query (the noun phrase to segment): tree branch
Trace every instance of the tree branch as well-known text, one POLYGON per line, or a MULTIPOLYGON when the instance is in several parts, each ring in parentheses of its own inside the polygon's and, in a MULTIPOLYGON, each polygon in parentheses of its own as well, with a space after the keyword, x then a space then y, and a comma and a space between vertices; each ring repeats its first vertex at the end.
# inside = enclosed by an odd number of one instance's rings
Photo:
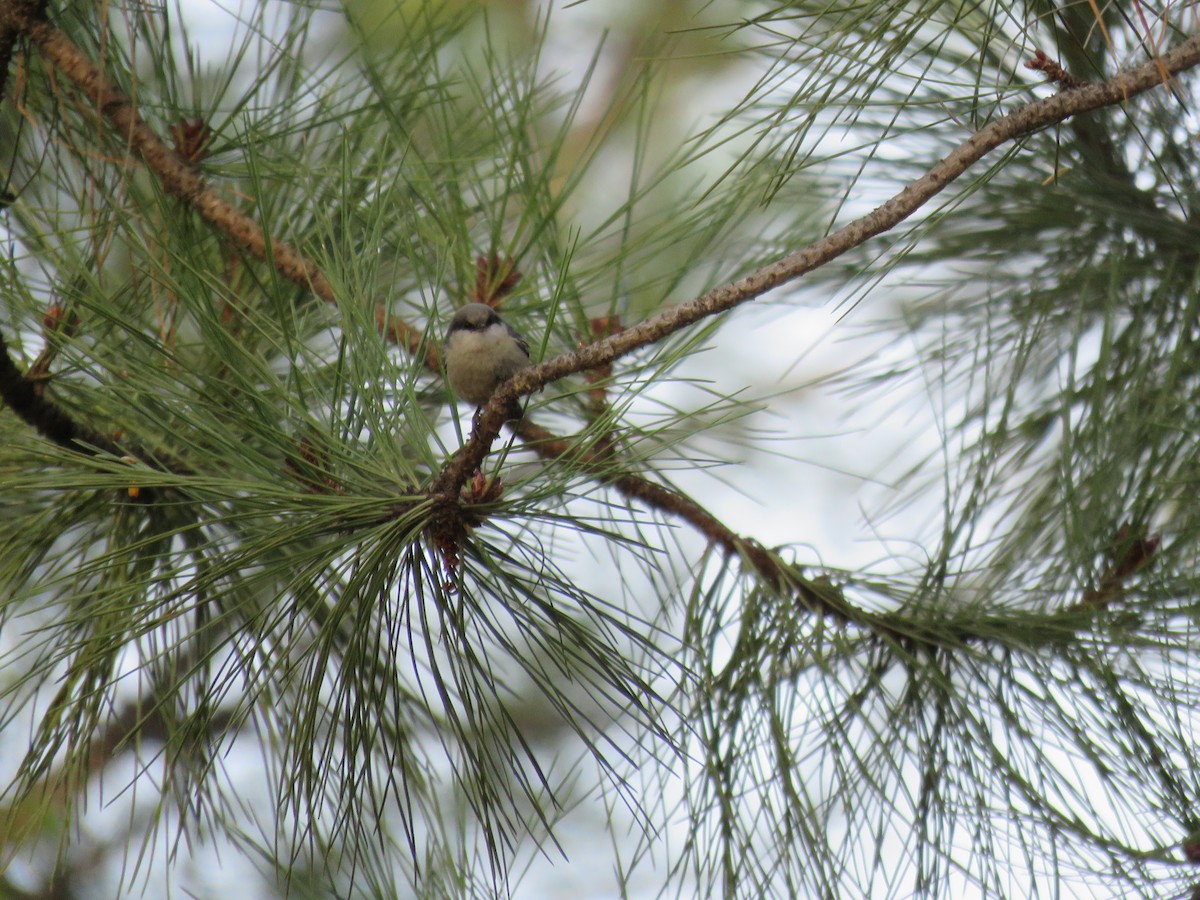
POLYGON ((1124 102, 1163 83, 1161 71, 1174 75, 1200 64, 1200 34, 1142 66, 1099 83, 1088 84, 1021 107, 974 133, 923 175, 873 211, 849 223, 812 244, 739 279, 716 288, 692 300, 668 308, 635 325, 523 371, 497 390, 483 419, 496 430, 480 428, 462 452, 481 459, 498 431, 502 410, 515 399, 569 375, 611 363, 618 358, 660 340, 707 317, 720 314, 807 274, 905 220, 991 151, 1008 142, 1032 134, 1077 115, 1124 102))
POLYGON ((14 362, 4 339, 0 334, 0 397, 15 414, 56 445, 88 455, 94 454, 97 450, 117 456, 121 456, 121 450, 108 437, 75 422, 65 411, 38 393, 33 382, 26 378, 14 362))
POLYGON ((284 277, 311 290, 321 299, 332 304, 336 302, 332 287, 316 265, 283 242, 269 237, 256 221, 226 201, 207 186, 193 167, 179 157, 143 120, 129 99, 66 35, 39 15, 34 4, 24 0, 10 0, 4 21, 17 23, 37 46, 45 60, 65 75, 91 100, 102 115, 107 118, 119 137, 138 153, 157 177, 166 192, 191 206, 207 222, 252 255, 270 264, 284 277))
MULTIPOLYGON (((499 432, 510 402, 555 380, 604 365, 706 318, 726 311, 804 275, 902 222, 993 149, 1079 114, 1120 103, 1163 83, 1162 72, 1175 74, 1200 63, 1200 35, 1147 64, 1103 82, 1081 86, 1020 108, 977 131, 925 174, 875 210, 851 222, 809 246, 687 302, 666 309, 640 323, 532 367, 500 387, 483 412, 468 442, 452 457, 428 490, 436 502, 457 505, 463 484, 480 465, 499 432)), ((26 32, 46 58, 85 93, 158 178, 167 192, 193 207, 203 219, 237 245, 273 266, 281 275, 309 289, 326 302, 337 303, 332 287, 316 265, 284 242, 268 238, 259 224, 213 192, 190 165, 178 157, 143 121, 130 101, 63 33, 41 18, 36 2, 11 0, 0 9, 0 49, 12 29, 26 32)), ((772 584, 804 582, 759 545, 734 533, 689 497, 633 474, 613 474, 611 458, 584 460, 596 476, 630 498, 685 520, 728 552, 737 552, 772 584)), ((381 310, 377 314, 379 329, 437 371, 437 348, 419 329, 381 310)), ((517 431, 544 458, 564 455, 571 444, 526 421, 517 431)), ((833 612, 841 605, 814 591, 812 599, 833 612)))
POLYGON ((7 87, 8 73, 14 48, 21 31, 20 25, 14 12, 20 4, 16 2, 0 4, 0 99, 2 99, 7 87))
MULTIPOLYGON (((582 466, 601 482, 611 486, 624 496, 690 524, 711 543, 731 554, 736 554, 773 588, 783 593, 794 592, 808 608, 844 622, 865 619, 833 588, 817 585, 804 576, 799 568, 784 562, 756 541, 736 533, 694 499, 675 489, 634 474, 612 471, 619 462, 612 453, 600 450, 579 454, 577 445, 526 419, 516 425, 516 433, 533 450, 544 458, 551 459, 578 453, 574 461, 582 466)), ((436 485, 430 492, 436 497, 436 485)))
MULTIPOLYGON (((167 192, 193 207, 201 217, 235 244, 275 266, 282 276, 313 290, 324 301, 336 303, 331 287, 316 265, 282 242, 268 239, 258 224, 210 190, 193 168, 175 154, 142 119, 128 98, 60 31, 37 16, 35 5, 21 0, 9 0, 3 22, 16 21, 31 37, 48 61, 65 74, 84 92, 142 159, 167 192)), ((756 542, 736 534, 689 496, 631 473, 614 475, 612 457, 592 454, 582 460, 597 478, 632 499, 689 523, 713 543, 747 561, 765 580, 779 588, 790 582, 812 605, 835 613, 832 605, 813 591, 807 591, 799 574, 779 561, 756 542)), ((380 308, 376 319, 381 332, 424 362, 431 371, 439 372, 438 347, 419 329, 380 308)), ((571 451, 571 443, 526 420, 517 431, 543 458, 557 458, 571 451)), ((469 471, 461 464, 445 468, 429 492, 457 508, 459 491, 478 463, 469 471)), ((61 437, 80 430, 71 422, 69 433, 65 424, 54 433, 61 437)), ((39 420, 50 420, 43 415, 25 419, 46 434, 39 420)), ((19 412, 28 405, 9 402, 19 412)), ((53 409, 48 401, 40 400, 42 408, 53 409)), ((493 438, 502 423, 495 422, 493 438)))
MULTIPOLYGON (((905 220, 991 151, 1008 142, 1029 135, 1076 115, 1122 103, 1163 83, 1163 72, 1175 75, 1200 63, 1200 36, 1194 36, 1162 56, 1103 82, 1083 85, 1028 104, 992 122, 969 137, 922 176, 873 211, 853 221, 803 249, 682 304, 670 307, 646 320, 519 373, 494 393, 466 444, 449 460, 430 492, 445 502, 457 497, 468 477, 482 464, 506 417, 504 411, 519 397, 569 375, 609 364, 618 358, 660 340, 707 317, 720 314, 803 276, 905 220)), ((707 535, 710 517, 697 515, 689 521, 707 535)), ((741 539, 729 531, 721 545, 731 548, 741 539)))

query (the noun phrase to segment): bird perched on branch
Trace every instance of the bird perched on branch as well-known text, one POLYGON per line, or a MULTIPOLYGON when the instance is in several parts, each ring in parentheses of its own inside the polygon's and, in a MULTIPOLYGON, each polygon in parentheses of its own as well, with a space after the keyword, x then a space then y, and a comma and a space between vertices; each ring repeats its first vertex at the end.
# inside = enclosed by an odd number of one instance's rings
MULTIPOLYGON (((531 364, 527 342, 492 307, 482 303, 469 303, 456 311, 448 328, 443 350, 443 359, 447 378, 455 394, 461 399, 480 407, 486 404, 498 386, 531 364)), ((519 419, 522 414, 520 404, 515 402, 506 413, 508 419, 519 419)))

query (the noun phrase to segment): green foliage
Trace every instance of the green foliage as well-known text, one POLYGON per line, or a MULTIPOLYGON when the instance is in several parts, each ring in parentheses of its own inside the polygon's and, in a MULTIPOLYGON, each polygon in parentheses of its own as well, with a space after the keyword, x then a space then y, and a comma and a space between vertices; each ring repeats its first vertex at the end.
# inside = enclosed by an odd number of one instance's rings
MULTIPOLYGON (((793 360, 755 359, 768 381, 727 390, 702 381, 691 405, 671 394, 707 343, 736 343, 740 319, 726 315, 532 397, 529 415, 566 441, 560 454, 517 443, 492 455, 468 499, 464 541, 452 545, 428 488, 466 433, 423 354, 477 282, 477 257, 513 260, 522 277, 503 307, 544 360, 593 338, 604 316, 628 324, 796 249, 897 191, 980 125, 1044 90, 1021 62, 1043 49, 1080 78, 1100 79, 1181 37, 1181 10, 1107 6, 1102 28, 1086 5, 913 3, 661 4, 563 65, 560 23, 576 11, 405 3, 260 5, 239 21, 227 60, 199 59, 180 10, 139 3, 54 8, 47 16, 118 84, 157 134, 198 118, 213 134, 196 167, 222 198, 317 264, 337 302, 326 302, 168 193, 86 98, 31 47, 2 107, 14 202, 6 207, 0 334, 47 399, 123 451, 54 447, 9 411, 0 414, 0 704, 11 762, 0 836, 15 859, 69 845, 88 810, 88 782, 114 753, 131 753, 140 792, 120 878, 130 883, 208 840, 263 867, 263 888, 301 896, 516 895, 534 854, 565 867, 571 824, 602 799, 619 890, 733 896, 1024 896, 1061 891, 1166 894, 1186 887, 1175 847, 1196 828, 1194 724, 1197 377, 1196 149, 1188 139, 1190 79, 998 151, 910 224, 815 272, 811 284, 852 304, 896 296, 872 326, 920 348, 915 358, 849 370, 819 386, 890 398, 916 387, 938 412, 939 454, 905 474, 899 499, 874 522, 904 520, 906 548, 871 566, 822 567, 822 535, 796 534, 794 546, 729 554, 621 485, 621 478, 663 487, 758 443, 756 418, 793 360), (418 353, 387 341, 380 312, 426 333, 418 353), (246 766, 261 795, 241 800, 246 766), (765 577, 764 556, 789 578, 765 577)), ((774 298, 782 308, 807 302, 799 291, 774 298)))

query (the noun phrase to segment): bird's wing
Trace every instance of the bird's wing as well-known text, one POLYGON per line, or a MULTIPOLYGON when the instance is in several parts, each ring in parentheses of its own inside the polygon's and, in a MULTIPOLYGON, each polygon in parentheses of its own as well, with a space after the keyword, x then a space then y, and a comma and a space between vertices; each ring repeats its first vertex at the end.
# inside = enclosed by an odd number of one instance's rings
POLYGON ((502 321, 509 334, 528 358, 529 355, 529 346, 526 340, 508 323, 502 321))

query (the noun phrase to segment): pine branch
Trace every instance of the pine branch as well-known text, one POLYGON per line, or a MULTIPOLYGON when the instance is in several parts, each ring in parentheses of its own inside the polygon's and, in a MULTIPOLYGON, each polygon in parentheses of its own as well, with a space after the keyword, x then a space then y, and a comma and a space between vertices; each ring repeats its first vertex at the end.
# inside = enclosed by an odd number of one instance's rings
MULTIPOLYGON (((723 313, 803 276, 904 221, 995 148, 1083 113, 1119 104, 1162 84, 1160 70, 1174 75, 1200 64, 1200 36, 1193 36, 1158 59, 1104 81, 1070 90, 1027 104, 981 128, 920 177, 876 209, 802 249, 730 283, 718 287, 694 299, 666 309, 633 326, 524 371, 497 390, 491 401, 477 440, 488 445, 496 436, 506 404, 547 384, 573 374, 607 364, 642 347, 653 344, 705 318, 723 313)), ((463 452, 481 459, 487 449, 466 445, 463 452)))
POLYGON ((424 332, 401 318, 390 314, 385 308, 381 307, 376 310, 376 319, 380 332, 393 342, 404 348, 412 355, 421 359, 426 368, 435 373, 440 372, 440 355, 436 341, 427 341, 424 332))
MULTIPOLYGON (((575 460, 602 482, 610 485, 626 497, 686 522, 727 553, 737 555, 774 589, 782 593, 795 592, 809 609, 844 622, 856 621, 865 622, 867 618, 844 601, 840 592, 820 588, 802 575, 796 567, 786 564, 756 541, 738 534, 727 526, 697 501, 680 491, 632 474, 613 474, 613 454, 593 451, 578 456, 575 460)), ((555 458, 578 451, 574 444, 527 420, 523 420, 516 427, 517 434, 532 449, 544 458, 555 458)))
POLYGON ((2 98, 7 88, 8 73, 14 48, 22 29, 16 13, 21 5, 33 6, 33 4, 22 4, 13 2, 0 5, 0 98, 2 98))
MULTIPOLYGON (((875 210, 851 222, 809 246, 705 294, 523 372, 501 387, 487 405, 467 443, 454 455, 428 489, 430 497, 449 514, 459 505, 461 490, 491 448, 512 402, 566 376, 602 367, 712 315, 720 314, 804 275, 902 222, 995 148, 1082 113, 1116 105, 1163 83, 1163 73, 1176 74, 1200 63, 1200 37, 1191 38, 1156 60, 1100 83, 1080 85, 1022 107, 980 129, 922 176, 875 210)), ((160 181, 166 191, 186 203, 233 244, 273 266, 284 277, 311 290, 325 302, 337 303, 332 287, 317 265, 282 241, 268 237, 257 222, 222 199, 143 120, 131 102, 63 33, 41 18, 36 4, 25 0, 12 0, 4 6, 3 27, 25 31, 50 63, 73 81, 91 100, 160 181)), ((584 459, 585 466, 626 496, 683 519, 728 552, 738 552, 766 580, 778 586, 785 576, 785 567, 754 541, 736 535, 690 497, 632 474, 612 475, 611 459, 584 459)), ((390 338, 422 358, 427 367, 437 370, 437 348, 419 329, 379 309, 377 323, 390 338)), ((527 422, 519 431, 543 457, 561 456, 570 444, 527 422)), ((813 590, 801 591, 807 600, 823 611, 845 616, 839 606, 813 590)))
POLYGON ((1160 546, 1161 536, 1148 534, 1144 524, 1133 525, 1125 521, 1118 530, 1108 551, 1108 563, 1095 586, 1085 591, 1081 599, 1067 610, 1076 611, 1105 608, 1123 595, 1126 584, 1135 574, 1144 568, 1152 561, 1160 546))
POLYGON ((1081 86, 1026 105, 980 129, 920 177, 876 209, 802 249, 730 283, 718 287, 694 299, 666 309, 637 324, 521 372, 497 390, 477 422, 475 431, 435 482, 434 492, 454 496, 487 454, 505 419, 505 412, 516 399, 564 377, 605 365, 644 346, 651 345, 705 318, 723 313, 803 276, 904 221, 994 149, 1085 112, 1120 104, 1163 83, 1161 72, 1176 74, 1200 64, 1200 36, 1194 36, 1159 58, 1103 82, 1081 86))
POLYGON ((120 456, 122 452, 114 442, 105 435, 77 423, 60 407, 49 400, 37 390, 38 384, 21 372, 12 357, 4 337, 0 334, 0 397, 15 414, 49 440, 62 447, 92 456, 98 451, 120 456))
MULTIPOLYGON (((32 4, 10 1, 6 21, 19 22, 50 61, 84 91, 159 180, 167 192, 186 203, 233 244, 276 267, 280 274, 311 290, 325 302, 337 303, 331 286, 315 264, 281 241, 269 239, 258 223, 226 202, 207 186, 193 168, 161 140, 140 116, 130 100, 60 31, 32 14, 32 4)), ((696 501, 682 493, 633 474, 612 475, 612 456, 592 453, 581 460, 585 467, 629 498, 690 523, 711 542, 747 561, 764 579, 778 589, 790 583, 810 607, 846 619, 846 612, 813 589, 795 572, 754 541, 736 534, 696 501)), ((430 371, 440 372, 438 348, 421 330, 380 308, 376 315, 379 328, 389 339, 420 357, 430 371)), ((459 493, 477 464, 449 491, 444 477, 436 480, 429 493, 446 501, 441 515, 432 517, 440 530, 452 535, 462 533, 459 493)), ((545 459, 566 455, 570 443, 527 421, 518 432, 545 459)), ((26 405, 9 403, 20 412, 26 405)), ((447 468, 457 479, 458 468, 447 468)))
POLYGON ((1025 67, 1042 73, 1048 81, 1059 85, 1063 89, 1076 89, 1087 86, 1090 82, 1076 77, 1062 66, 1058 61, 1050 58, 1047 54, 1040 50, 1036 50, 1033 57, 1025 63, 1025 67))
MULTIPOLYGON (((520 782, 542 829, 550 831, 554 813, 543 813, 543 796, 556 803, 557 786, 544 775, 522 733, 524 724, 508 716, 507 693, 524 687, 502 671, 511 656, 566 717, 590 727, 588 717, 557 697, 562 672, 573 680, 571 665, 544 666, 526 659, 554 641, 563 659, 595 660, 585 687, 607 692, 608 685, 643 684, 609 662, 609 653, 620 663, 620 648, 608 646, 603 634, 593 643, 575 639, 572 614, 558 603, 564 584, 545 581, 544 570, 525 592, 491 594, 498 573, 483 566, 468 574, 480 585, 484 603, 440 589, 435 560, 425 560, 414 529, 437 527, 438 516, 454 516, 460 524, 480 520, 500 491, 498 478, 489 482, 477 471, 502 426, 497 414, 544 383, 580 372, 588 381, 590 403, 584 416, 597 433, 562 438, 526 419, 514 425, 516 434, 544 459, 564 458, 563 468, 698 530, 719 552, 710 553, 721 570, 692 573, 696 592, 681 634, 679 697, 648 694, 654 707, 666 704, 680 715, 680 747, 694 746, 699 764, 684 773, 684 809, 693 830, 683 851, 685 862, 671 868, 703 886, 724 874, 727 890, 768 894, 767 885, 786 885, 790 896, 809 886, 813 893, 872 895, 872 890, 850 882, 871 881, 897 857, 896 870, 916 869, 917 895, 936 891, 940 868, 959 866, 957 836, 971 834, 970 865, 954 871, 975 880, 975 867, 1000 868, 996 840, 1013 834, 997 821, 1022 829, 1020 849, 1037 861, 1043 839, 1055 851, 1053 875, 1081 837, 1090 847, 1109 849, 1117 866, 1149 859, 1164 862, 1161 844, 1149 850, 1136 845, 1141 837, 1110 839, 1111 809, 1149 809, 1154 816, 1173 815, 1188 826, 1187 853, 1200 857, 1188 787, 1179 775, 1193 761, 1186 712, 1194 693, 1185 679, 1141 675, 1135 652, 1106 655, 1103 649, 1126 647, 1121 636, 1097 640, 1101 653, 1075 639, 1124 593, 1144 567, 1158 560, 1158 537, 1149 537, 1140 521, 1116 534, 1096 581, 1074 606, 1048 615, 1001 610, 980 615, 981 604, 967 601, 944 617, 936 610, 901 607, 897 612, 877 615, 849 606, 838 589, 819 578, 811 578, 753 540, 736 534, 691 497, 634 471, 636 465, 622 455, 604 389, 606 367, 624 355, 799 277, 902 221, 995 147, 1047 126, 1027 117, 1023 128, 1000 138, 989 129, 1041 104, 1031 104, 990 125, 882 207, 798 253, 624 331, 593 333, 579 352, 555 358, 511 381, 490 401, 467 445, 446 462, 427 490, 433 510, 416 489, 403 501, 416 511, 397 529, 382 529, 370 548, 353 536, 311 554, 291 549, 342 524, 325 516, 298 517, 281 530, 277 513, 292 497, 283 494, 239 535, 240 497, 229 503, 229 540, 170 520, 102 562, 115 575, 111 588, 97 589, 114 621, 104 623, 94 607, 75 612, 80 630, 100 636, 94 648, 80 643, 55 653, 55 660, 70 660, 72 693, 58 711, 66 725, 47 724, 25 769, 34 774, 45 771, 52 785, 60 770, 82 784, 90 768, 101 766, 81 750, 82 741, 66 748, 66 763, 58 768, 60 742, 93 730, 92 750, 114 747, 121 730, 160 739, 167 724, 157 709, 139 711, 140 723, 102 727, 98 712, 113 687, 98 670, 133 632, 119 624, 130 614, 145 618, 147 628, 159 629, 176 615, 176 600, 193 595, 208 608, 210 588, 219 595, 219 614, 233 622, 229 646, 235 658, 227 684, 205 675, 196 681, 202 702, 246 688, 267 708, 264 738, 276 752, 281 780, 279 817, 295 817, 291 833, 275 835, 286 856, 288 836, 298 848, 284 864, 288 878, 305 848, 345 842, 356 876, 361 870, 374 877, 375 858, 357 866, 376 838, 387 838, 391 826, 379 817, 393 796, 414 866, 437 870, 439 856, 418 843, 425 803, 437 803, 429 817, 430 834, 441 824, 441 810, 468 808, 444 803, 419 779, 424 772, 423 743, 440 738, 450 754, 456 788, 464 789, 469 811, 483 836, 497 882, 505 876, 500 864, 515 855, 516 816, 525 811, 508 797, 512 784, 520 782), (1061 760, 1085 770, 1091 764, 1122 803, 1107 804, 1069 795, 1075 784, 1061 760), (902 833, 897 854, 875 851, 873 869, 844 861, 863 858, 862 847, 895 823, 914 823, 912 840, 902 833), (409 726, 400 696, 406 689, 393 655, 406 662, 404 624, 421 697, 412 701, 421 714, 415 728, 409 726), (251 562, 267 571, 274 551, 286 581, 251 578, 245 589, 229 574, 251 562), (514 614, 517 625, 538 642, 509 643, 505 627, 491 614, 492 605, 514 614), (116 564, 154 559, 159 554, 172 557, 161 573, 143 569, 122 578, 116 564), (148 605, 139 595, 159 580, 170 586, 170 602, 148 605), (242 634, 255 647, 262 645, 265 665, 257 666, 240 656, 242 634), (814 613, 859 626, 860 633, 846 640, 845 629, 826 629, 814 613), (333 839, 327 842, 318 816, 328 803, 334 811, 333 839), (956 645, 987 646, 995 643, 1003 653, 955 653, 956 645), (178 557, 175 542, 195 534, 192 558, 178 557), (745 576, 725 579, 737 564, 760 577, 745 591, 745 576), (281 607, 271 589, 276 583, 300 598, 281 607), (745 815, 740 802, 750 796, 769 815, 745 815), (333 736, 321 748, 326 711, 330 728, 339 727, 343 745, 333 736), (428 645, 428 670, 412 641, 421 632, 428 645), (495 628, 497 641, 480 646, 472 639, 487 628, 495 628), (1094 740, 1086 733, 1098 721, 1112 728, 1111 752, 1107 727, 1094 740), (280 680, 289 684, 279 700, 266 686, 280 680), (825 829, 831 813, 846 820, 843 828, 825 829), (618 340, 641 328, 644 340, 628 343, 618 340), (385 768, 388 781, 381 789, 372 776, 385 768), (502 661, 487 654, 493 645, 509 656, 502 661), (398 604, 365 602, 373 597, 398 598, 398 604), (527 609, 544 610, 544 617, 524 617, 527 609), (514 783, 490 778, 512 772, 514 783), (398 562, 396 548, 413 555, 398 562), (397 580, 397 562, 409 580, 397 580), (797 598, 796 603, 779 602, 779 596, 797 598), (336 685, 338 693, 321 692, 328 685, 336 685), (936 172, 941 181, 925 183, 936 172), (286 541, 287 552, 273 550, 286 541), (125 589, 134 602, 118 595, 125 589), (207 571, 210 555, 216 571, 207 571), (736 638, 730 651, 725 638, 736 638), (710 790, 694 786, 708 781, 710 790), (261 593, 264 612, 255 600, 261 593), (444 650, 446 664, 435 654, 444 650)), ((260 225, 219 198, 190 166, 179 135, 174 152, 150 130, 128 98, 100 91, 91 98, 165 188, 172 179, 180 179, 173 193, 188 216, 193 208, 226 245, 243 249, 332 305, 338 301, 319 266, 287 245, 268 238, 260 225), (289 272, 280 267, 280 253, 291 259, 289 272), (224 206, 215 213, 203 209, 211 201, 224 206)), ((22 374, 5 352, 0 360, 0 396, 52 441, 61 432, 76 450, 87 434, 39 391, 38 362, 22 374)), ((343 482, 323 443, 300 435, 295 458, 284 463, 294 478, 311 494, 353 494, 353 481, 343 482)), ((421 330, 381 309, 376 313, 379 329, 436 372, 438 368, 437 344, 421 330)), ((0 63, 16 8, 36 18, 35 3, 0 0, 0 63)), ((184 620, 163 646, 170 647, 174 672, 193 672, 192 665, 175 661, 181 647, 199 645, 184 620)), ((173 733, 170 749, 189 746, 207 707, 182 710, 188 730, 173 733)), ((445 877, 468 885, 473 864, 465 841, 445 877)), ((188 699, 189 684, 168 684, 162 712, 173 697, 188 699)), ((1164 646, 1191 652, 1190 636, 1164 635, 1164 646)), ((657 751, 639 744, 626 758, 634 766, 657 751)), ((1071 86, 1058 96, 1070 99, 1100 86, 1071 86)), ((325 872, 340 875, 336 853, 322 851, 315 859, 334 859, 325 872)), ((985 890, 1004 876, 983 874, 977 883, 985 890)), ((664 777, 677 778, 680 768, 664 760, 664 777)), ((1063 121, 1080 110, 1059 111, 1046 124, 1063 121)), ((388 848, 405 852, 399 839, 380 852, 378 860, 385 863, 388 848)), ((46 634, 55 638, 66 629, 58 620, 46 634)), ((632 786, 630 807, 643 805, 632 786)), ((132 156, 114 161, 117 166, 137 163, 132 156)), ((409 471, 434 463, 424 456, 409 471)), ((673 675, 677 670, 667 667, 653 675, 673 675)), ((659 835, 646 829, 646 846, 659 835)), ((1156 60, 1155 71, 1166 67, 1165 57, 1156 60)), ((186 822, 180 837, 193 834, 186 822)), ((1104 134, 1103 123, 1088 122, 1104 134)), ((161 804, 153 823, 161 823, 161 804)), ((1125 85, 1120 97, 1133 95, 1125 85)), ((203 132, 199 119, 192 131, 203 132)))
POLYGON ((38 47, 44 58, 75 84, 107 119, 121 139, 140 155, 147 166, 157 177, 166 192, 189 205, 208 223, 222 233, 235 245, 273 266, 284 277, 311 290, 325 302, 336 303, 331 285, 315 264, 281 241, 269 237, 256 221, 227 202, 205 184, 194 168, 181 158, 146 124, 129 98, 61 31, 40 16, 36 4, 23 0, 9 0, 5 19, 23 30, 38 47))

